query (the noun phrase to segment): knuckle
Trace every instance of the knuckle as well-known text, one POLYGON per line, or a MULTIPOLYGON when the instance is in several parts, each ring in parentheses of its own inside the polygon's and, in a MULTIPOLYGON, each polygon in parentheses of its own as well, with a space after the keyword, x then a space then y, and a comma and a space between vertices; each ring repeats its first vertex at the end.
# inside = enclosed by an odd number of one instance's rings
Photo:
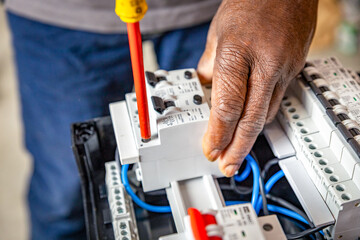
POLYGON ((257 106, 258 110, 266 110, 266 107, 265 107, 268 103, 273 93, 276 82, 266 83, 265 84, 261 81, 255 81, 257 80, 249 82, 248 86, 249 90, 247 91, 251 91, 252 97, 251 102, 252 102, 259 106, 257 106))
POLYGON ((216 61, 218 67, 219 74, 223 75, 237 79, 244 79, 248 78, 253 61, 253 54, 251 50, 248 46, 237 39, 231 39, 235 36, 226 36, 220 40, 221 42, 218 47, 216 53, 217 56, 216 61))
POLYGON ((279 97, 283 97, 284 94, 286 89, 287 89, 288 85, 290 81, 286 78, 284 77, 280 77, 280 78, 277 82, 275 86, 275 89, 278 89, 278 96, 275 97, 281 98, 279 97))
POLYGON ((305 64, 306 60, 306 55, 305 55, 301 53, 296 56, 294 56, 294 58, 289 64, 289 66, 287 70, 287 75, 292 77, 293 78, 298 74, 300 73, 305 64))
POLYGON ((256 118, 256 115, 255 118, 252 120, 240 120, 238 127, 241 131, 242 136, 240 137, 245 138, 256 138, 257 136, 262 130, 264 126, 264 124, 266 120, 263 116, 256 118))
POLYGON ((275 118, 276 114, 275 110, 274 112, 270 113, 267 118, 265 124, 265 125, 271 123, 275 118))
POLYGON ((284 62, 279 58, 281 57, 277 57, 271 56, 273 57, 266 57, 259 61, 258 67, 259 71, 258 70, 260 79, 266 79, 264 80, 268 82, 271 81, 275 81, 280 78, 283 74, 284 70, 283 71, 284 62))
POLYGON ((234 164, 238 165, 242 165, 241 164, 243 160, 247 154, 247 151, 241 150, 238 151, 240 152, 233 153, 232 152, 230 156, 229 154, 229 157, 226 162, 227 164, 236 165, 234 164))
POLYGON ((274 49, 276 50, 270 50, 263 54, 257 59, 256 63, 256 67, 258 70, 260 77, 269 81, 278 82, 278 81, 282 82, 287 83, 297 75, 301 70, 304 65, 305 61, 305 55, 296 51, 292 51, 292 53, 283 53, 287 51, 281 51, 274 49))
POLYGON ((215 104, 213 104, 212 110, 214 111, 215 115, 221 122, 232 123, 236 122, 238 121, 241 114, 241 109, 243 108, 244 100, 241 96, 233 97, 228 96, 230 97, 221 97, 217 99, 215 104))
POLYGON ((270 63, 270 68, 268 70, 266 74, 268 79, 271 80, 275 81, 279 79, 283 76, 284 72, 283 66, 278 62, 276 62, 271 64, 270 63))
POLYGON ((234 43, 223 43, 217 50, 217 54, 219 57, 219 63, 228 64, 230 63, 232 65, 237 65, 240 63, 245 61, 246 59, 246 55, 242 49, 242 46, 240 46, 234 43))

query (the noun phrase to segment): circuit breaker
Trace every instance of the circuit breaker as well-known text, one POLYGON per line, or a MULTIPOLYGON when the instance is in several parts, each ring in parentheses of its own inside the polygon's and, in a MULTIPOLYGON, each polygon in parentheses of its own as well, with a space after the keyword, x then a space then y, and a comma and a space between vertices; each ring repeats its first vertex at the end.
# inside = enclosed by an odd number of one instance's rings
MULTIPOLYGON (((285 95, 277 118, 294 148, 296 158, 306 170, 305 176, 294 180, 297 173, 295 171, 287 173, 287 178, 295 184, 301 185, 305 178, 310 177, 316 189, 314 196, 319 193, 325 206, 329 209, 336 224, 329 233, 329 238, 340 239, 357 239, 360 235, 360 167, 360 79, 356 73, 343 67, 337 58, 332 57, 307 62, 302 74, 292 82, 285 95)), ((311 192, 310 188, 298 192, 294 188, 298 195, 299 199, 304 199, 311 192)), ((310 201, 307 206, 315 205, 315 196, 311 204, 311 196, 309 196, 310 201)), ((318 212, 314 213, 314 210, 309 210, 309 214, 322 215, 318 212)), ((287 160, 279 164, 286 167, 287 160)), ((270 135, 270 143, 272 142, 270 135)))
POLYGON ((142 142, 140 135, 137 111, 136 97, 134 93, 126 94, 126 101, 110 104, 110 111, 114 126, 116 138, 122 164, 139 163, 140 167, 140 174, 143 184, 144 192, 168 187, 171 181, 177 181, 210 174, 216 176, 222 176, 216 163, 209 162, 203 154, 201 145, 203 136, 207 127, 210 111, 210 90, 200 84, 195 69, 185 69, 167 72, 163 70, 145 73, 147 84, 147 92, 150 117, 151 137, 150 142, 142 142))

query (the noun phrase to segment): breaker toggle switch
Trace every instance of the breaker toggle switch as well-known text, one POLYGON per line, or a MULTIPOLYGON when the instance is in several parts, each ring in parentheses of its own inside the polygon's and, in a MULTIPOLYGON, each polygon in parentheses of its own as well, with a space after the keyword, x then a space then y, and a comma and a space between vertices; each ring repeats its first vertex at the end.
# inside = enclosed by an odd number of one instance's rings
POLYGON ((220 240, 224 239, 222 237, 223 233, 217 235, 217 234, 213 232, 212 234, 210 233, 212 229, 215 230, 220 230, 217 228, 221 228, 221 227, 217 225, 217 222, 215 216, 210 214, 202 214, 198 209, 194 208, 189 208, 188 210, 188 214, 190 218, 190 223, 193 236, 195 240, 220 240))
POLYGON ((145 74, 148 84, 152 86, 153 87, 154 87, 161 81, 165 81, 167 80, 165 76, 158 76, 158 77, 152 72, 146 71, 145 74))
POLYGON ((161 114, 168 108, 171 107, 175 107, 175 102, 173 101, 165 101, 161 98, 156 96, 152 96, 151 98, 153 105, 155 111, 161 114))

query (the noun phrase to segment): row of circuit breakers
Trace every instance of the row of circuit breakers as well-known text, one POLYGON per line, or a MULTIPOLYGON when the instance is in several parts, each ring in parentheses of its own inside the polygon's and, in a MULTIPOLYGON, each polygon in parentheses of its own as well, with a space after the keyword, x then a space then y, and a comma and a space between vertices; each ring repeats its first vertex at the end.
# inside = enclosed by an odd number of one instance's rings
MULTIPOLYGON (((316 188, 317 192, 306 189, 299 191, 292 186, 301 203, 308 194, 310 200, 307 205, 302 204, 311 219, 318 218, 325 212, 315 208, 315 195, 321 193, 320 203, 322 200, 330 211, 330 217, 335 223, 330 229, 328 239, 357 239, 360 235, 360 79, 356 72, 349 70, 342 66, 336 57, 308 61, 305 68, 295 81, 291 83, 283 100, 278 114, 277 119, 290 141, 293 148, 296 159, 301 162, 306 171, 306 177, 310 177, 316 188)), ((299 187, 303 183, 305 176, 297 178, 292 176, 296 175, 295 171, 285 177, 299 187)), ((280 164, 284 171, 285 164, 280 164)))

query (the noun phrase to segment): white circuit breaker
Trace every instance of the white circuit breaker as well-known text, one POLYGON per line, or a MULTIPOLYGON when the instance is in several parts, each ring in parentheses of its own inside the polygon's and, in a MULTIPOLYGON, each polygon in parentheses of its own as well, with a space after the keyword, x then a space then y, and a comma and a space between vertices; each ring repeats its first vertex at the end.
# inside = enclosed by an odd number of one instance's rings
MULTIPOLYGON (((220 240, 265 240, 267 239, 286 240, 286 237, 276 215, 268 215, 259 218, 256 214, 255 211, 250 203, 245 203, 226 207, 216 210, 198 211, 198 218, 194 220, 194 215, 189 214, 185 219, 186 227, 186 231, 183 238, 178 239, 190 240, 194 240, 194 232, 201 232, 201 227, 204 229, 209 239, 220 240), (196 221, 202 221, 201 224, 196 225, 196 221)), ((197 211, 196 209, 192 209, 193 211, 197 211)))
POLYGON ((344 68, 336 58, 332 57, 308 62, 303 71, 302 75, 292 82, 282 102, 278 116, 278 119, 295 149, 296 158, 300 161, 335 219, 335 224, 330 237, 334 239, 358 239, 360 235, 360 127, 360 79, 355 73, 344 68))
POLYGON ((110 104, 110 110, 122 164, 139 162, 144 191, 150 191, 168 187, 172 181, 177 181, 207 175, 222 176, 216 163, 209 162, 203 154, 201 145, 203 136, 206 130, 209 118, 210 110, 209 106, 210 100, 209 90, 201 85, 194 68, 167 72, 160 69, 154 73, 146 71, 147 91, 151 131, 151 140, 145 143, 141 141, 135 93, 126 94, 126 101, 110 104))

